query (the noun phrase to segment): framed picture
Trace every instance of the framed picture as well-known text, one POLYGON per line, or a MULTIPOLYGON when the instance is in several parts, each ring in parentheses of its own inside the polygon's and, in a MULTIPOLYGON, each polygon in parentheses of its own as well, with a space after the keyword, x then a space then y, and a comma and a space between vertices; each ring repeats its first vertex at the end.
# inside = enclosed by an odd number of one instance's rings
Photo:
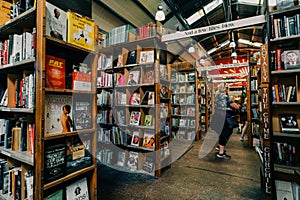
POLYGON ((154 63, 154 50, 149 50, 151 51, 141 51, 140 56, 139 64, 140 62, 140 64, 147 63, 154 63))

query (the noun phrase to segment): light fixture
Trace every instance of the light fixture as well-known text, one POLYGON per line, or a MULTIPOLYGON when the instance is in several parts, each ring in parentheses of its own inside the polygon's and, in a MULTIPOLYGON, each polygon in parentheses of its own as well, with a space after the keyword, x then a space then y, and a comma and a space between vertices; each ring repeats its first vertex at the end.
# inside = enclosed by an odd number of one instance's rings
POLYGON ((157 11, 155 16, 155 20, 160 21, 166 20, 165 19, 165 13, 163 11, 163 7, 160 3, 157 8, 157 11))
POLYGON ((192 43, 191 45, 188 49, 188 52, 191 53, 195 53, 195 49, 192 43))
POLYGON ((236 47, 236 43, 233 41, 231 41, 229 45, 230 48, 235 48, 236 47))
POLYGON ((234 50, 231 55, 231 57, 237 57, 237 54, 234 50))

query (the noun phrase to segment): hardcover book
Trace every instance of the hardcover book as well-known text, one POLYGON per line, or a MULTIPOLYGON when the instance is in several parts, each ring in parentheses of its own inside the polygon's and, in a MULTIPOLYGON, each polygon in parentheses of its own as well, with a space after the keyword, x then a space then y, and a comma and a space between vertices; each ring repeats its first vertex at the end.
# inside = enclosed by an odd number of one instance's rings
POLYGON ((131 51, 128 53, 127 61, 126 59, 126 65, 135 64, 136 64, 137 60, 137 51, 135 50, 131 51))
POLYGON ((46 143, 45 142, 44 161, 44 170, 45 168, 44 177, 46 183, 49 182, 53 181, 62 177, 65 175, 65 167, 66 163, 65 159, 66 153, 66 149, 65 144, 63 140, 59 141, 55 140, 55 143, 51 141, 46 143))
POLYGON ((45 61, 46 65, 45 67, 46 69, 46 87, 48 88, 52 88, 65 89, 66 87, 65 78, 65 69, 66 71, 65 63, 65 59, 64 59, 49 55, 46 55, 45 61))
POLYGON ((45 97, 45 133, 62 133, 63 130, 62 121, 64 124, 68 122, 64 119, 70 119, 70 116, 72 116, 72 108, 69 113, 69 114, 65 115, 63 112, 63 107, 66 105, 72 106, 72 96, 70 95, 64 95, 46 94, 45 97))
POLYGON ((145 131, 144 133, 143 142, 143 147, 153 149, 155 148, 155 137, 154 133, 145 131))
POLYGON ((280 125, 281 127, 281 131, 285 133, 299 133, 299 129, 298 125, 297 118, 296 114, 290 113, 286 113, 282 114, 279 114, 280 125))
POLYGON ((131 143, 131 145, 135 146, 139 146, 139 140, 140 136, 139 138, 139 132, 137 131, 133 131, 131 143))
POLYGON ((68 200, 85 199, 90 199, 89 194, 89 192, 87 179, 86 177, 84 178, 79 180, 71 184, 66 187, 66 199, 68 200))
POLYGON ((130 72, 129 70, 128 80, 127 84, 130 85, 134 85, 139 84, 140 72, 140 70, 131 70, 130 72))
POLYGON ((52 4, 48 2, 46 2, 46 35, 47 35, 60 40, 66 41, 67 37, 66 38, 67 26, 67 16, 65 11, 52 4))
POLYGON ((149 63, 154 63, 154 50, 150 50, 148 51, 141 51, 140 54, 140 58, 139 62, 140 64, 149 63))

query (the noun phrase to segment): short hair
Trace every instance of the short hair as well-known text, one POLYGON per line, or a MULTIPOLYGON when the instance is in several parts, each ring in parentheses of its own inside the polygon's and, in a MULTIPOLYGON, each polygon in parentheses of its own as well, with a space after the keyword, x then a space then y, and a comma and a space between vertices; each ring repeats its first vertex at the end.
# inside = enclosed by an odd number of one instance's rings
POLYGON ((217 87, 218 92, 222 92, 221 93, 226 91, 226 87, 227 89, 228 87, 229 86, 224 83, 220 83, 217 87))

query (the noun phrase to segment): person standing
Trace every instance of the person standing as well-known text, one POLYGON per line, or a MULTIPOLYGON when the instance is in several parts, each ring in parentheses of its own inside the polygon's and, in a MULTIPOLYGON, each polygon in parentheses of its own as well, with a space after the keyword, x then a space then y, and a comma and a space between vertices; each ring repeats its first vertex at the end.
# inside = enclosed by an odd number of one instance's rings
POLYGON ((224 83, 220 83, 217 88, 216 94, 215 97, 215 110, 214 115, 212 119, 212 127, 219 135, 219 145, 215 148, 219 151, 216 155, 217 158, 224 159, 231 159, 231 156, 228 155, 225 150, 225 147, 229 140, 233 132, 233 128, 229 127, 229 125, 226 119, 227 118, 231 117, 237 114, 239 110, 239 107, 237 103, 236 103, 229 97, 228 92, 228 86, 224 83))

